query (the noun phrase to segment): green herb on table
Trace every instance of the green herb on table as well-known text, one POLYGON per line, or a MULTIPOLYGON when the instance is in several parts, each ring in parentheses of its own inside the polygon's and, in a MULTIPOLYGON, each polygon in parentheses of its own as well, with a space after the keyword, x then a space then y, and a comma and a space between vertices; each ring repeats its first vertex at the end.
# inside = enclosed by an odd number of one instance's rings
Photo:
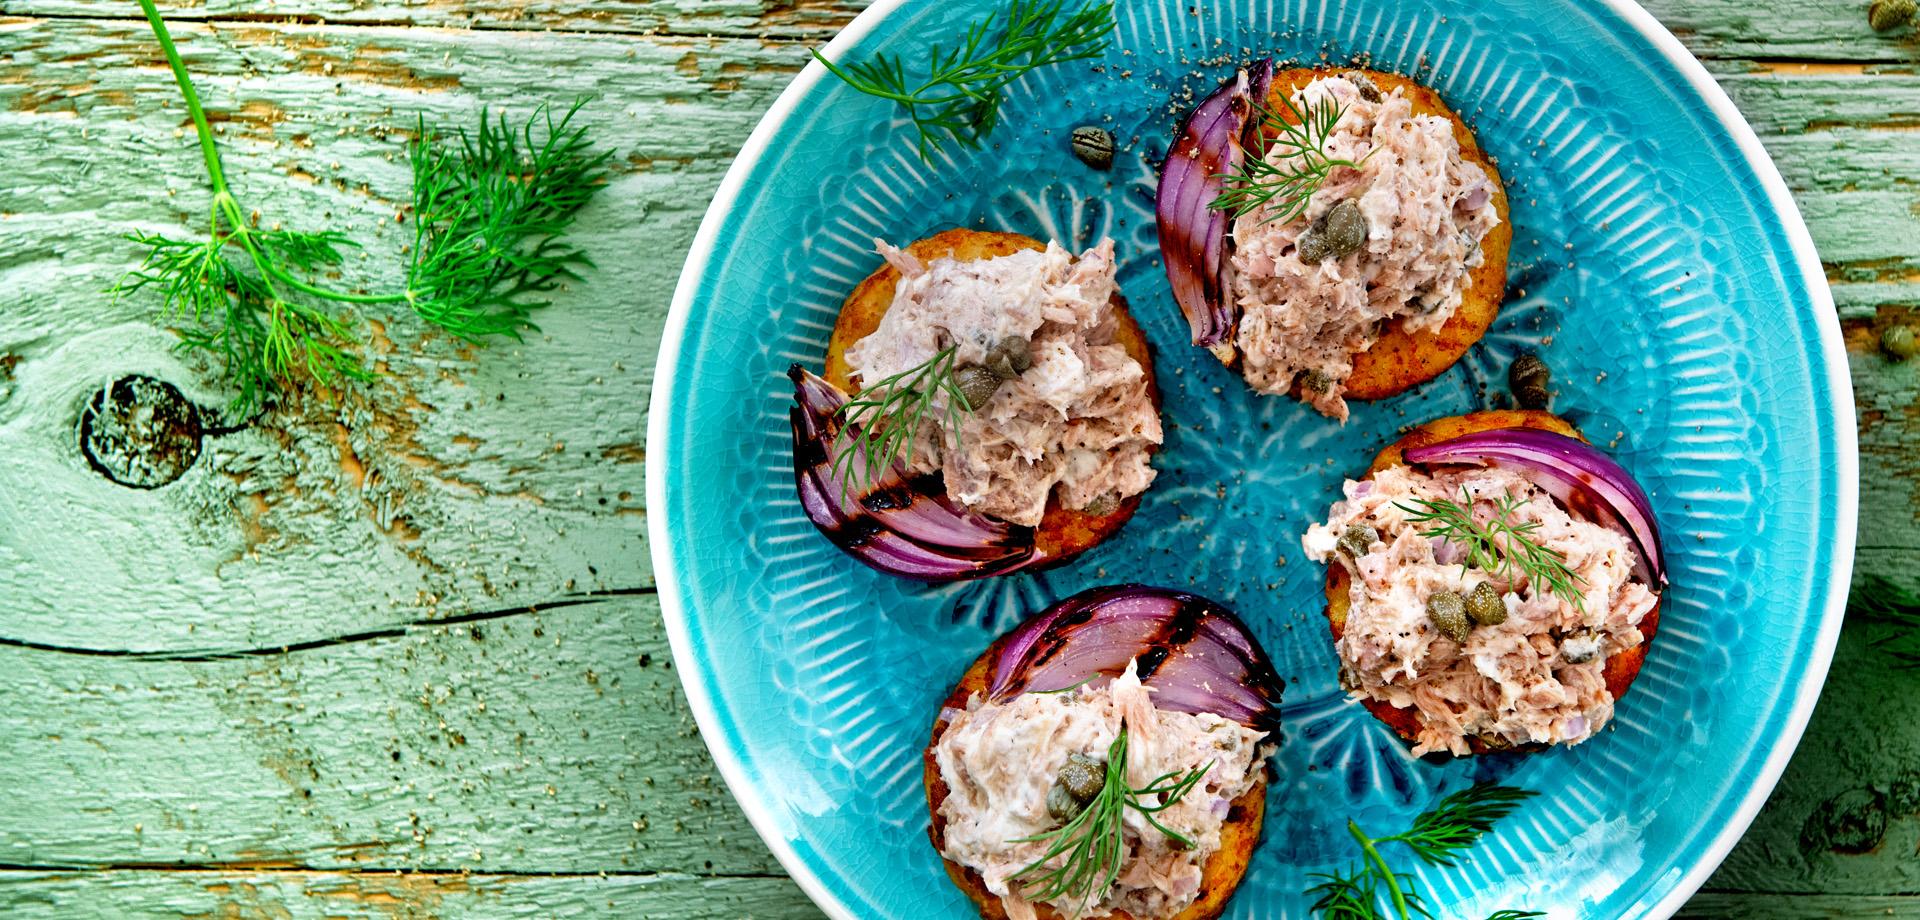
POLYGON ((1095 57, 1106 51, 1114 24, 1112 1, 1090 2, 1068 13, 1062 0, 1016 0, 1007 7, 1004 28, 993 15, 972 25, 957 48, 932 47, 926 54, 926 76, 909 78, 902 58, 880 52, 870 60, 844 66, 829 60, 816 49, 811 54, 830 71, 859 92, 894 101, 909 116, 918 132, 918 152, 927 162, 949 142, 976 149, 997 124, 1006 88, 1027 73, 1047 65, 1095 57))
POLYGON ((1255 107, 1259 130, 1252 132, 1256 140, 1246 149, 1239 171, 1222 175, 1223 189, 1209 207, 1239 217, 1265 209, 1262 223, 1290 221, 1304 212, 1313 196, 1337 167, 1360 169, 1372 152, 1355 161, 1327 156, 1325 147, 1346 109, 1330 96, 1302 107, 1280 93, 1281 113, 1262 106, 1255 107), (1268 159, 1278 152, 1277 162, 1268 159))
MULTIPOLYGON (((1418 859, 1431 866, 1448 867, 1455 865, 1461 852, 1477 843, 1494 825, 1536 793, 1504 785, 1478 784, 1445 797, 1435 808, 1417 817, 1409 830, 1387 837, 1371 838, 1351 819, 1346 827, 1362 852, 1362 860, 1346 869, 1314 876, 1322 881, 1306 892, 1317 898, 1311 909, 1327 920, 1403 920, 1432 916, 1411 875, 1393 869, 1381 851, 1385 844, 1399 843, 1411 850, 1418 859)), ((1540 912, 1501 910, 1487 920, 1521 920, 1545 915, 1540 912)))
POLYGON ((1585 611, 1582 587, 1588 582, 1566 564, 1565 555, 1536 541, 1531 535, 1540 528, 1539 522, 1515 523, 1512 515, 1527 502, 1507 494, 1494 502, 1494 516, 1484 525, 1474 519, 1472 497, 1463 491, 1463 503, 1446 500, 1412 499, 1417 507, 1396 503, 1399 508, 1409 514, 1409 523, 1432 525, 1420 533, 1427 538, 1439 537, 1468 550, 1461 569, 1478 568, 1491 575, 1513 578, 1524 577, 1538 589, 1543 588, 1570 604, 1576 611, 1585 611))
POLYGON ((611 151, 595 152, 585 129, 571 123, 583 102, 577 102, 558 118, 544 105, 517 131, 503 115, 492 121, 484 111, 474 134, 459 133, 456 143, 439 141, 420 124, 411 152, 415 238, 405 297, 410 307, 424 319, 470 341, 496 334, 518 339, 521 329, 533 329, 531 311, 550 305, 543 297, 593 264, 582 249, 565 239, 577 215, 604 183, 611 151))
POLYGON ((842 497, 857 476, 862 486, 870 486, 898 460, 911 461, 922 422, 937 412, 943 413, 946 426, 958 436, 963 413, 971 405, 957 382, 957 346, 949 346, 921 364, 882 379, 860 390, 837 411, 848 426, 845 437, 836 439, 838 446, 833 459, 833 470, 842 483, 842 497), (944 410, 936 410, 937 396, 946 396, 944 410))
POLYGON ((1015 843, 1038 842, 1049 844, 1043 856, 1011 876, 1030 901, 1057 901, 1064 898, 1076 902, 1076 914, 1104 897, 1119 875, 1124 854, 1123 819, 1129 809, 1141 814, 1147 823, 1182 848, 1194 846, 1191 838, 1161 823, 1155 816, 1180 801, 1204 778, 1212 763, 1183 772, 1177 771, 1161 775, 1143 787, 1134 788, 1126 781, 1127 733, 1123 728, 1109 746, 1103 784, 1084 804, 1079 813, 1055 830, 1010 841, 1015 843))
POLYGON ((405 303, 427 321, 469 341, 499 334, 517 339, 545 294, 590 264, 583 252, 563 239, 577 212, 604 182, 607 153, 592 153, 583 129, 570 126, 579 103, 556 120, 544 106, 521 132, 483 113, 478 133, 451 141, 420 131, 411 146, 416 234, 406 291, 376 294, 347 291, 313 282, 314 275, 339 265, 352 242, 339 232, 261 229, 231 190, 200 98, 153 0, 139 1, 188 107, 212 193, 204 239, 184 240, 143 232, 128 237, 146 250, 141 262, 112 288, 116 297, 150 289, 162 295, 162 316, 181 323, 182 346, 214 356, 234 390, 233 410, 248 415, 301 378, 328 385, 338 380, 373 377, 355 354, 354 310, 376 305, 405 303))

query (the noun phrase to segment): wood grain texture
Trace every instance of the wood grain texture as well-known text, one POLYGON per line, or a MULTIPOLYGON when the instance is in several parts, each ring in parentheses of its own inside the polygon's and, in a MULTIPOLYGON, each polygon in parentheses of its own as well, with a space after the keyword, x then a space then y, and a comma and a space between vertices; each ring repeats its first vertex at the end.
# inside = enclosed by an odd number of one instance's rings
MULTIPOLYGON (((220 0, 176 5, 175 34, 217 121, 238 193, 268 223, 341 226, 368 245, 342 281, 380 289, 397 282, 407 178, 401 150, 417 115, 436 125, 465 125, 487 104, 522 113, 541 101, 598 95, 584 115, 616 154, 617 176, 582 221, 600 268, 540 318, 544 329, 523 344, 467 349, 400 315, 368 328, 387 378, 354 394, 303 400, 281 418, 211 440, 186 480, 140 494, 95 477, 72 449, 79 401, 129 371, 163 376, 209 407, 225 400, 153 322, 151 301, 100 296, 135 254, 119 237, 134 228, 188 234, 207 198, 181 110, 146 28, 125 0, 0 0, 0 292, 0 663, 0 865, 0 912, 10 917, 813 917, 716 780, 667 664, 644 540, 640 434, 666 302, 694 228, 730 157, 806 55, 864 5, 856 0, 220 0)), ((1873 347, 1881 328, 1920 315, 1920 45, 1866 31, 1861 2, 1658 0, 1647 6, 1706 62, 1756 127, 1795 193, 1828 269, 1852 353, 1864 451, 1860 571, 1901 576, 1920 564, 1920 362, 1889 364, 1873 347)), ((1887 627, 1851 623, 1809 737, 1752 832, 1683 917, 1920 916, 1920 817, 1890 813, 1880 845, 1853 856, 1802 845, 1806 823, 1842 795, 1890 800, 1920 760, 1919 687, 1874 644, 1887 627)))
POLYGON ((600 95, 585 116, 616 153, 620 173, 582 217, 579 233, 602 266, 540 316, 542 333, 479 350, 424 331, 413 317, 385 314, 367 325, 381 382, 335 397, 315 397, 236 434, 210 439, 200 464, 168 489, 140 493, 111 484, 80 463, 72 435, 77 408, 93 389, 129 371, 170 379, 209 408, 226 402, 153 321, 154 298, 102 296, 136 253, 121 235, 139 229, 187 235, 207 202, 193 150, 143 24, 16 20, 0 24, 0 131, 11 166, 0 200, 0 278, 11 307, 0 315, 0 346, 10 378, 0 390, 0 428, 11 461, 0 469, 0 521, 36 539, 0 542, 0 595, 12 599, 0 635, 37 642, 86 647, 156 649, 289 642, 450 611, 521 605, 570 591, 650 585, 640 478, 645 401, 674 270, 730 150, 788 75, 792 55, 733 40, 578 37, 568 43, 566 68, 527 57, 514 36, 423 30, 181 26, 175 33, 223 132, 227 162, 244 203, 269 224, 342 227, 367 245, 345 280, 381 289, 396 285, 406 231, 394 221, 408 189, 403 144, 416 117, 465 126, 490 102, 527 113, 538 101, 600 95), (625 259, 630 252, 662 253, 660 261, 625 259))
POLYGON ((718 783, 680 696, 653 596, 601 597, 560 609, 406 629, 393 636, 353 638, 290 653, 241 654, 210 661, 88 657, 0 647, 0 732, 8 751, 0 765, 0 865, 94 867, 126 865, 571 873, 615 872, 768 873, 777 867, 718 783))
POLYGON ((163 873, 109 869, 105 871, 0 871, 0 892, 6 893, 7 916, 13 920, 66 920, 77 917, 110 917, 128 920, 186 920, 190 918, 259 918, 266 920, 394 920, 402 918, 536 920, 558 917, 639 917, 657 920, 796 920, 819 917, 790 880, 780 877, 703 878, 685 875, 543 876, 472 874, 451 875, 248 870, 163 873))

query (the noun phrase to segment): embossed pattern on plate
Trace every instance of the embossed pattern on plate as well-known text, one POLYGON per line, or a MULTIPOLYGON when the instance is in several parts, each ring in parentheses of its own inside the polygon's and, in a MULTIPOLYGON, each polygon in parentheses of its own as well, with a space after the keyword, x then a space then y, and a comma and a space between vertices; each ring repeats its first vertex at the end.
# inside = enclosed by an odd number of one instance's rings
MULTIPOLYGON (((1016 85, 990 149, 919 161, 904 118, 830 80, 811 83, 719 215, 710 251, 695 254, 677 306, 684 331, 654 405, 655 542, 683 669, 711 745, 756 824, 823 904, 862 917, 968 916, 926 842, 919 755, 940 698, 992 637, 1050 601, 1091 585, 1128 579, 1192 588, 1230 605, 1252 625, 1289 682, 1284 746, 1275 761, 1265 840, 1229 917, 1305 917, 1304 877, 1351 859, 1344 818, 1395 829, 1446 791, 1475 779, 1499 778, 1542 792, 1459 868, 1408 867, 1445 916, 1480 917, 1497 907, 1531 907, 1565 918, 1634 916, 1661 901, 1700 860, 1718 860, 1722 833, 1748 801, 1782 732, 1804 719, 1803 683, 1824 671, 1834 610, 1827 602, 1851 525, 1845 442, 1828 369, 1825 290, 1795 267, 1796 216, 1778 214, 1734 137, 1666 58, 1614 12, 1575 2, 1258 2, 1206 5, 1120 1, 1115 46, 1103 61, 1055 66, 1016 85), (795 361, 817 368, 842 298, 876 265, 875 237, 900 244, 956 224, 1021 232, 1079 247, 1112 236, 1123 288, 1155 347, 1168 431, 1157 483, 1120 536, 1061 570, 935 588, 889 579, 853 563, 815 533, 792 496, 784 367, 795 361), (1403 425, 1501 403, 1506 365, 1519 350, 1539 350, 1555 371, 1556 408, 1635 471, 1653 496, 1668 540, 1672 581, 1657 642, 1609 732, 1576 749, 1448 763, 1421 762, 1338 690, 1319 595, 1321 569, 1303 558, 1297 536, 1403 425), (1515 226, 1507 302, 1492 332, 1453 370, 1408 394, 1357 409, 1344 428, 1289 400, 1260 397, 1188 341, 1159 264, 1151 207, 1157 164, 1184 108, 1240 62, 1265 54, 1311 62, 1367 56, 1368 66, 1416 75, 1464 115, 1505 174, 1515 226), (1067 131, 1088 122, 1112 129, 1121 147, 1111 172, 1092 172, 1067 152, 1067 131)), ((842 54, 900 53, 955 36, 994 4, 975 2, 896 7, 842 54)))

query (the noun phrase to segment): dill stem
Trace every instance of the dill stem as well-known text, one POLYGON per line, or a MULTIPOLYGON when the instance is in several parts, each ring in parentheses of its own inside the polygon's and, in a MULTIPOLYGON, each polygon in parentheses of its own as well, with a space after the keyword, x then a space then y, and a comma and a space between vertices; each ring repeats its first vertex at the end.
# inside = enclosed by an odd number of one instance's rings
POLYGON ((293 276, 277 265, 264 268, 266 272, 281 282, 296 290, 333 301, 357 304, 378 304, 411 301, 414 297, 414 292, 410 291, 392 294, 354 294, 321 287, 305 282, 293 276))
MULTIPOLYGON (((153 0, 138 0, 180 89, 194 124, 199 144, 216 198, 224 194, 231 200, 218 152, 201 102, 182 60, 153 0)), ((233 211, 238 211, 236 202, 233 211)))
POLYGON ((307 283, 293 276, 257 248, 245 217, 225 178, 222 164, 202 102, 153 0, 137 0, 146 16, 185 100, 207 170, 216 212, 225 218, 231 230, 230 236, 238 239, 256 267, 261 271, 271 292, 275 281, 293 289, 328 300, 359 304, 388 303, 411 299, 411 292, 386 295, 365 295, 345 293, 307 283))
POLYGON ((1368 837, 1351 818, 1348 823, 1348 831, 1360 846, 1366 858, 1374 867, 1377 874, 1386 884, 1391 901, 1400 920, 1409 920, 1409 910, 1404 894, 1399 886, 1397 876, 1376 848, 1372 839, 1368 837))

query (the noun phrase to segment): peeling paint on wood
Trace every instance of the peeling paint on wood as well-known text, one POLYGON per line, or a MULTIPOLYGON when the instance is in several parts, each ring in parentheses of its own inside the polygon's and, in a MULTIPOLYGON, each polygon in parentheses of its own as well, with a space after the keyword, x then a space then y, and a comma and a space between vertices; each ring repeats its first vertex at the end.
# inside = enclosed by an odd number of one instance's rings
POLYGON ((112 917, 124 920, 404 920, 462 920, 468 918, 543 920, 556 917, 639 917, 666 920, 810 920, 819 917, 789 879, 774 877, 705 878, 686 874, 530 876, 487 874, 424 875, 417 874, 226 870, 192 873, 111 870, 107 871, 0 871, 0 892, 11 894, 7 915, 12 920, 68 920, 75 917, 112 917))
POLYGON ((403 871, 768 873, 778 868, 727 797, 702 748, 678 689, 653 596, 573 598, 569 606, 466 617, 461 621, 326 638, 306 648, 214 647, 164 656, 106 655, 0 646, 0 700, 48 702, 0 707, 0 738, 8 739, 0 775, 0 865, 86 867, 137 865, 243 869, 269 867, 403 871))

